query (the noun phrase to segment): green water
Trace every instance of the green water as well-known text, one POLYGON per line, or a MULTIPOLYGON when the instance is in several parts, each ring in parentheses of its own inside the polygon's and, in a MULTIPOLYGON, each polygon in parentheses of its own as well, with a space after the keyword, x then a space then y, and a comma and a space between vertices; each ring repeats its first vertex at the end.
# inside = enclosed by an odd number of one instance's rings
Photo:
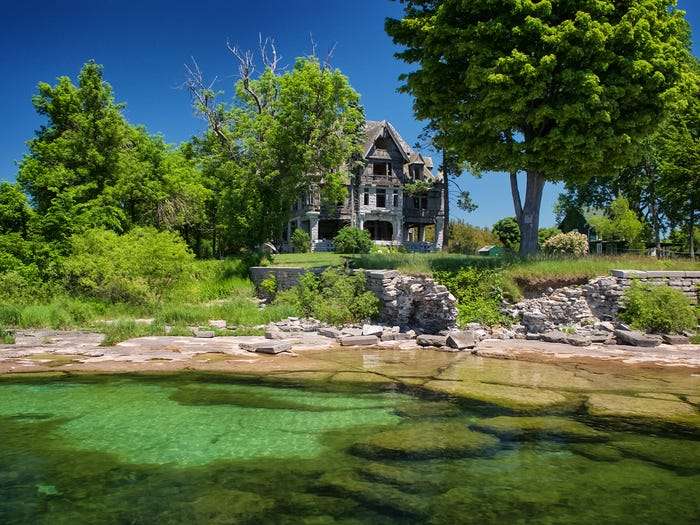
POLYGON ((233 523, 376 524, 411 523, 452 524, 526 523, 561 524, 700 523, 700 441, 692 435, 661 435, 618 427, 573 415, 525 417, 472 406, 468 409, 447 398, 422 399, 403 393, 344 387, 336 390, 302 385, 280 387, 213 377, 180 376, 160 379, 106 377, 60 380, 0 382, 0 523, 76 524, 233 523))

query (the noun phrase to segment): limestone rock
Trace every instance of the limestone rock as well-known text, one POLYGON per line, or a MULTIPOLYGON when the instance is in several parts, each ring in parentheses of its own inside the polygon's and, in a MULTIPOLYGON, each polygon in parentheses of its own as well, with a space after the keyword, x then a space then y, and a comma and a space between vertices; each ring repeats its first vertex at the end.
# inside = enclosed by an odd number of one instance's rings
POLYGON ((631 331, 616 329, 614 333, 620 344, 643 347, 654 347, 660 345, 662 340, 659 336, 646 334, 638 331, 631 331))
POLYGON ((367 336, 381 336, 384 331, 384 327, 379 325, 375 325, 365 324, 362 328, 362 334, 360 335, 367 336))
POLYGON ((340 344, 343 346, 374 346, 378 344, 379 340, 376 335, 364 336, 361 335, 357 336, 344 336, 340 338, 340 344))
POLYGON ((335 339, 339 338, 341 336, 341 332, 337 329, 332 327, 327 327, 325 328, 320 328, 318 331, 319 335, 330 338, 335 339))
POLYGON ((208 323, 209 326, 214 328, 221 329, 226 329, 228 323, 224 320, 209 320, 208 323))
POLYGON ((292 345, 287 341, 276 341, 272 342, 244 343, 239 344, 241 349, 250 352, 268 354, 277 354, 291 351, 292 345))
POLYGON ((193 336, 197 338, 214 338, 216 334, 212 331, 198 330, 193 330, 193 336))
POLYGON ((424 334, 417 337, 417 344, 421 346, 428 347, 444 347, 447 343, 447 339, 445 336, 433 335, 428 335, 424 334))
POLYGON ((480 420, 470 426, 483 432, 492 433, 504 438, 516 440, 535 440, 557 438, 572 441, 607 441, 607 435, 584 424, 568 418, 551 416, 516 417, 510 416, 500 416, 496 417, 480 420))
POLYGON ((676 345, 689 344, 690 341, 688 337, 684 335, 672 334, 663 334, 662 336, 663 342, 667 344, 676 345))
POLYGON ((461 350, 475 347, 475 340, 473 332, 469 331, 451 331, 447 337, 446 342, 449 347, 461 350))

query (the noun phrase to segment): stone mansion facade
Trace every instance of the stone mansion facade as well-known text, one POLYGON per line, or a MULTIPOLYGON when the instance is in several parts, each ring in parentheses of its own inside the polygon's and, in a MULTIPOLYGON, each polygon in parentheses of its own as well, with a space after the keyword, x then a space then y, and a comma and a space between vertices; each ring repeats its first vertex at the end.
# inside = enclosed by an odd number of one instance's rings
POLYGON ((302 228, 310 234, 313 251, 332 251, 332 239, 340 228, 349 225, 367 230, 375 244, 404 247, 412 251, 430 251, 442 245, 444 213, 443 200, 443 183, 441 175, 437 173, 432 158, 415 151, 407 144, 392 125, 386 121, 367 121, 365 126, 364 167, 351 174, 348 184, 348 196, 341 206, 329 206, 322 203, 318 192, 301 196, 294 205, 291 218, 283 235, 282 249, 290 250, 289 239, 295 228, 302 228), (418 181, 428 182, 429 191, 410 196, 404 190, 405 185, 418 181), (426 242, 426 226, 434 226, 434 242, 426 242))

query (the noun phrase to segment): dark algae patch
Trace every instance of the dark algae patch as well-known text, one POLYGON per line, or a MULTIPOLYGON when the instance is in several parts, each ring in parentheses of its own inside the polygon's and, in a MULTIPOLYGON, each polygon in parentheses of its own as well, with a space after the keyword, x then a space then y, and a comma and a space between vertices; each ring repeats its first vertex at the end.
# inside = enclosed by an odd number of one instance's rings
POLYGON ((694 524, 700 522, 700 444, 692 435, 654 432, 581 417, 580 413, 545 415, 474 412, 466 405, 441 398, 425 398, 362 386, 276 385, 248 377, 245 381, 184 375, 158 378, 114 377, 19 379, 0 382, 0 523, 5 524, 341 524, 507 524, 511 523, 584 524, 694 524))

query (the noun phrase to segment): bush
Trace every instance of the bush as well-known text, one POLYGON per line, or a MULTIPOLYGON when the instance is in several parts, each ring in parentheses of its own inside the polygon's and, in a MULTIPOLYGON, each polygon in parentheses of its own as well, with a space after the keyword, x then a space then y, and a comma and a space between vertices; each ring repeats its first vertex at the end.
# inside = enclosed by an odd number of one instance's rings
POLYGON ((338 325, 357 322, 373 318, 379 313, 379 299, 365 288, 365 277, 363 272, 347 274, 338 269, 330 268, 318 276, 311 272, 304 273, 296 287, 278 294, 275 304, 280 305, 288 304, 297 309, 305 316, 312 317, 331 324, 338 325))
POLYGON ((492 231, 507 250, 514 252, 518 250, 520 242, 520 231, 519 226, 515 218, 511 217, 507 217, 499 220, 492 226, 492 231))
POLYGON ((619 317, 634 328, 649 332, 664 333, 678 333, 688 330, 696 329, 698 322, 697 314, 687 297, 682 292, 668 286, 660 286, 646 285, 635 281, 623 296, 623 309, 620 313, 619 317))
POLYGON ((305 230, 298 228, 294 230, 291 236, 291 243, 294 248, 295 252, 306 253, 311 251, 311 239, 309 234, 305 230))
POLYGON ((335 253, 358 254, 365 254, 370 253, 373 244, 368 231, 350 226, 345 226, 339 230, 333 240, 335 253))
POLYGON ((546 253, 554 255, 563 255, 575 257, 581 257, 588 254, 588 239, 586 235, 575 231, 557 234, 544 241, 543 248, 546 253))
POLYGON ((503 300, 505 283, 501 271, 484 268, 469 267, 455 272, 435 272, 434 276, 439 282, 447 287, 457 300, 457 308, 458 312, 457 321, 459 325, 463 326, 471 322, 477 322, 487 326, 502 325, 510 325, 510 318, 501 312, 501 304, 503 300))
POLYGON ((560 229, 556 227, 546 227, 538 229, 538 243, 541 248, 547 240, 556 235, 562 233, 560 229))
POLYGON ((183 282, 191 269, 194 258, 184 242, 176 233, 138 228, 122 236, 110 231, 94 229, 71 238, 71 254, 62 262, 67 289, 84 295, 113 302, 124 302, 138 304, 158 302, 177 285, 183 282))
POLYGON ((276 278, 273 274, 260 281, 259 288, 262 294, 267 298, 272 299, 276 296, 278 287, 278 283, 276 278))
POLYGON ((484 246, 497 244, 500 240, 487 228, 482 228, 468 224, 460 220, 449 223, 449 242, 448 251, 454 253, 474 254, 479 249, 484 246))

